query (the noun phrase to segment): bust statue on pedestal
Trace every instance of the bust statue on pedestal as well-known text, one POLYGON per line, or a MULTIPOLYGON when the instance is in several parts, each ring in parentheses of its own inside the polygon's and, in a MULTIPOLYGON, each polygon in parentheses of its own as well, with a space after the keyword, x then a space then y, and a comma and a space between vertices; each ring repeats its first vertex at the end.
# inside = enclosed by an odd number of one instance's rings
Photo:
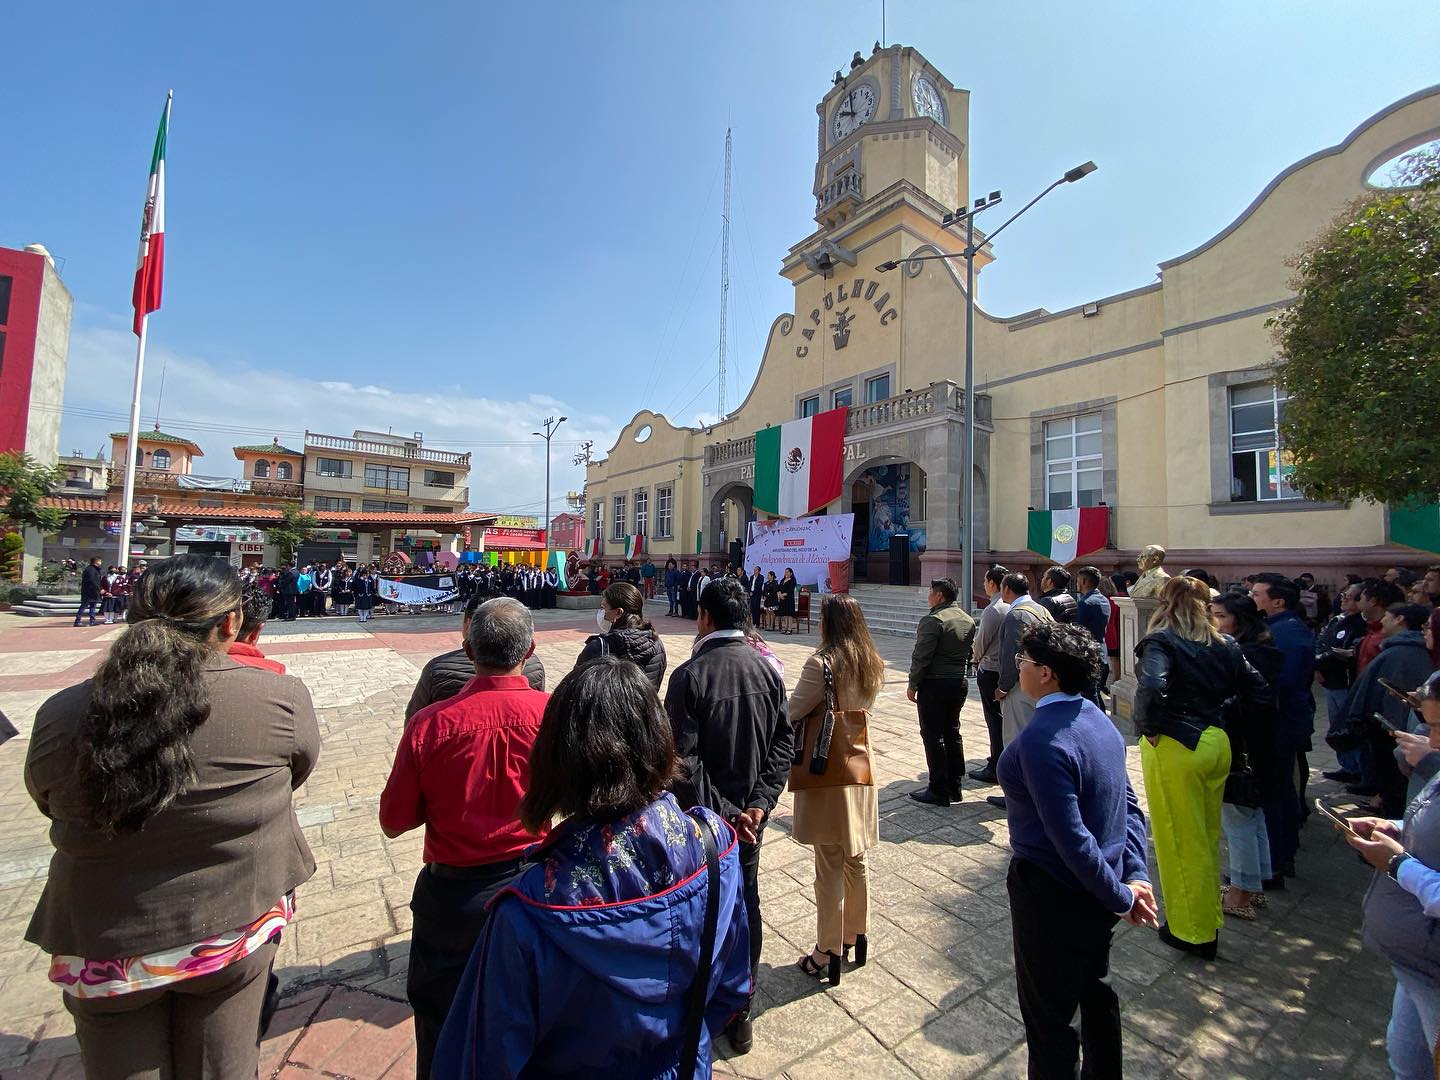
POLYGON ((1166 550, 1158 545, 1151 544, 1144 547, 1137 558, 1137 567, 1142 573, 1127 594, 1132 598, 1157 598, 1161 589, 1170 576, 1164 569, 1162 565, 1166 557, 1166 550))

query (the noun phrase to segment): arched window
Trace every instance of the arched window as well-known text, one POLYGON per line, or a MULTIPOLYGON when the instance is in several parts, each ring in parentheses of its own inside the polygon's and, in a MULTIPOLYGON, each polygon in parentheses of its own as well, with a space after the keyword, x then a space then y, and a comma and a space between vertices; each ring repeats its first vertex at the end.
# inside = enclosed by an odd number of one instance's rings
POLYGON ((144 453, 143 448, 137 446, 135 453, 135 460, 137 467, 143 466, 144 462, 144 453))
POLYGON ((260 459, 255 462, 254 469, 254 476, 257 478, 268 478, 270 474, 270 467, 269 462, 265 459, 260 459))
POLYGON ((151 458, 151 467, 158 470, 167 470, 170 468, 171 460, 169 452, 163 449, 153 451, 151 458))
POLYGON ((277 478, 280 480, 292 480, 293 472, 291 463, 282 461, 277 463, 277 478))

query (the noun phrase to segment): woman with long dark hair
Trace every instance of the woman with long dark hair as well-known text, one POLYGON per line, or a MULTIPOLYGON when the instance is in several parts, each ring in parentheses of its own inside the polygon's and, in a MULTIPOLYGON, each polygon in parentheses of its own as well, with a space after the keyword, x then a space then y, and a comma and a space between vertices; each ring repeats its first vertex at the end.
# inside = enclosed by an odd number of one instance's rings
POLYGON ((531 753, 529 789, 518 810, 522 824, 536 832, 559 816, 565 818, 527 858, 528 866, 493 902, 486 929, 472 956, 438 1045, 432 1075, 463 1080, 550 1076, 676 1077, 688 1062, 695 1077, 711 1076, 711 1039, 751 995, 749 940, 735 830, 707 808, 683 811, 666 789, 677 769, 671 724, 649 681, 632 662, 604 655, 576 668, 555 687, 531 753), (712 947, 702 963, 705 938, 712 947))
POLYGON ((631 660, 643 670, 658 692, 667 666, 667 658, 663 643, 651 623, 643 616, 644 598, 639 588, 629 582, 617 581, 609 585, 601 594, 602 604, 595 614, 599 633, 588 638, 577 660, 578 666, 605 654, 631 660))
POLYGON ((786 567, 777 587, 778 608, 777 617, 783 632, 788 635, 794 633, 798 628, 796 617, 796 600, 798 589, 798 584, 792 568, 786 567), (789 619, 789 626, 784 625, 789 619))
MULTIPOLYGON (((1286 763, 1278 743, 1278 716, 1273 704, 1261 703, 1248 708, 1233 700, 1226 708, 1224 723, 1231 748, 1232 764, 1220 815, 1229 853, 1229 883, 1223 891, 1222 908, 1223 914, 1253 922, 1257 909, 1265 904, 1264 883, 1272 877, 1264 804, 1286 788, 1283 773, 1286 763)), ((1268 624, 1248 594, 1229 592, 1211 600, 1210 609, 1218 631, 1234 639, 1249 662, 1273 689, 1283 663, 1283 655, 1275 645, 1268 624)))
MULTIPOLYGON (((818 928, 815 950, 798 961, 802 971, 814 977, 827 977, 832 985, 839 983, 842 961, 853 949, 856 966, 864 966, 868 955, 869 884, 866 851, 878 844, 878 796, 872 772, 869 783, 794 790, 793 840, 814 847, 818 928)), ((827 668, 837 711, 871 710, 884 682, 885 662, 875 646, 860 604, 846 593, 825 596, 820 609, 820 648, 807 660, 788 705, 798 746, 813 745, 810 730, 825 721, 827 668)))
POLYGON ((1146 636, 1136 645, 1138 687, 1134 709, 1166 916, 1159 933, 1162 941, 1179 950, 1214 960, 1221 924, 1219 844, 1223 795, 1231 767, 1231 748, 1223 726, 1225 707, 1234 699, 1243 710, 1258 709, 1273 701, 1273 692, 1233 640, 1221 636, 1210 617, 1210 589, 1203 581, 1183 576, 1165 581, 1146 636))
POLYGON ((225 654, 242 624, 242 589, 236 572, 222 559, 186 554, 170 558, 136 579, 124 631, 93 678, 55 694, 37 712, 25 772, 27 788, 50 824, 56 854, 26 937, 51 955, 50 973, 73 1017, 87 1077, 255 1077, 262 1015, 270 989, 270 972, 281 931, 294 915, 293 890, 316 869, 293 812, 292 791, 308 777, 319 751, 319 733, 309 693, 299 680, 241 664, 225 654))

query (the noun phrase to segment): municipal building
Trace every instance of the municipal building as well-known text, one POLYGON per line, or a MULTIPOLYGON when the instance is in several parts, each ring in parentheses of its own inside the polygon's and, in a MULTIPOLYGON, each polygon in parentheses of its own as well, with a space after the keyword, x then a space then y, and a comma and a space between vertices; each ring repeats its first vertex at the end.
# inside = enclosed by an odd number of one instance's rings
MULTIPOLYGON (((915 49, 894 45, 855 62, 817 106, 816 227, 786 253, 780 271, 795 288, 792 308, 774 319, 754 384, 740 407, 710 428, 679 427, 649 409, 635 414, 605 458, 588 466, 585 494, 590 534, 603 537, 606 559, 619 559, 628 533, 645 534, 652 557, 729 558, 753 514, 754 431, 836 406, 847 408, 843 496, 827 512, 855 514, 856 574, 885 582, 893 534, 909 535, 911 581, 960 574, 963 529, 974 529, 977 578, 992 562, 1033 569, 1040 559, 1026 550, 1028 510, 1110 507, 1109 547, 1085 559, 1104 568, 1132 565, 1139 547, 1156 542, 1170 550, 1169 570, 1201 565, 1227 581, 1257 569, 1315 573, 1322 581, 1426 557, 1389 544, 1385 506, 1310 502, 1291 489, 1275 423, 1285 403, 1267 376, 1275 352, 1265 320, 1290 300, 1288 260, 1345 205, 1367 191, 1367 177, 1392 157, 1440 135, 1440 85, 1414 93, 1281 173, 1224 228, 1197 248, 1161 262, 1154 282, 1068 310, 1004 316, 975 311, 975 521, 962 521, 964 259, 907 262, 910 257, 958 251, 964 238, 941 224, 946 215, 969 205, 969 92, 956 87, 915 49)), ((985 264, 1003 255, 1003 240, 975 257, 979 289, 985 264)))

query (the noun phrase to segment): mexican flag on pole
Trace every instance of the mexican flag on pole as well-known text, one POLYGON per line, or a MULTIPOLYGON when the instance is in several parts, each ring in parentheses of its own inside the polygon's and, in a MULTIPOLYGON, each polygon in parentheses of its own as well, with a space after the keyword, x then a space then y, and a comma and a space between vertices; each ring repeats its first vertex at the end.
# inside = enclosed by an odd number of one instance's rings
POLYGON ((703 550, 703 530, 697 530, 695 536, 695 554, 698 555, 702 554, 703 550))
POLYGON ((645 552, 645 539, 643 534, 632 534, 625 537, 625 553, 624 558, 628 561, 632 561, 642 556, 645 552))
POLYGON ((133 331, 139 337, 143 321, 148 314, 160 308, 162 295, 165 229, 164 210, 164 172, 166 145, 172 95, 168 95, 158 130, 148 182, 132 297, 134 310, 133 331))
POLYGON ((1440 555, 1440 507, 1433 503, 1425 503, 1389 507, 1389 537, 1392 543, 1440 555))
POLYGON ((1029 512, 1027 548, 1062 566, 1107 546, 1109 507, 1029 512))
POLYGON ((787 518, 805 516, 840 497, 843 481, 844 432, 847 410, 842 407, 755 432, 754 508, 771 515, 787 518))

